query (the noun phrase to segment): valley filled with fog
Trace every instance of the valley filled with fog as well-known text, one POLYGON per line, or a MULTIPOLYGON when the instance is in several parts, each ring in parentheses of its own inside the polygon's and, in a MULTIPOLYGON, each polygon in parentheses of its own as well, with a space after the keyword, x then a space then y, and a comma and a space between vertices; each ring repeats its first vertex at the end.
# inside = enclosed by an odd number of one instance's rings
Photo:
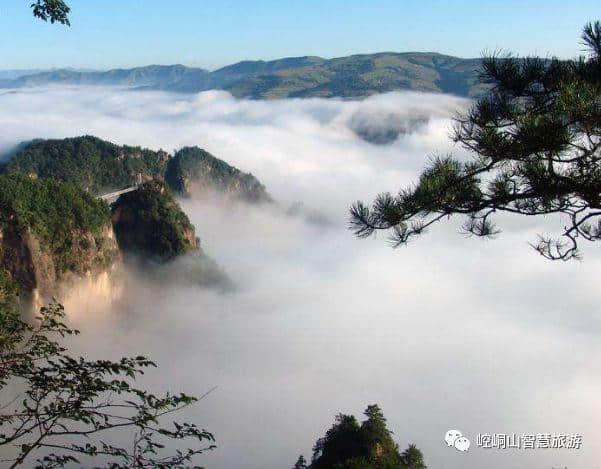
POLYGON ((201 239, 201 247, 231 279, 234 289, 200 288, 185 278, 187 270, 174 263, 161 279, 130 267, 111 278, 81 284, 65 302, 71 324, 82 331, 74 350, 102 358, 144 353, 160 364, 144 378, 155 390, 185 391, 196 396, 218 387, 189 410, 187 417, 215 434, 218 448, 200 459, 208 468, 290 468, 300 453, 310 458, 312 446, 340 412, 359 414, 368 404, 379 403, 401 448, 413 442, 423 451, 429 468, 593 468, 601 460, 600 439, 601 344, 601 293, 597 287, 601 258, 599 251, 583 245, 583 262, 557 263, 546 261, 528 246, 538 234, 562 227, 561 219, 548 218, 547 223, 508 217, 497 220, 504 232, 495 240, 470 239, 459 232, 461 219, 441 224, 407 247, 391 250, 385 235, 359 241, 348 229, 348 207, 356 200, 371 201, 376 194, 411 184, 430 157, 437 153, 467 154, 449 140, 453 113, 470 105, 468 100, 450 96, 414 93, 390 93, 358 101, 316 99, 263 101, 239 100, 225 92, 211 91, 193 95, 100 88, 13 89, 0 93, 0 153, 9 154, 19 142, 36 138, 59 138, 90 134, 116 143, 168 150, 194 144, 244 171, 251 172, 264 184, 276 203, 266 206, 253 206, 210 198, 180 200, 201 239), (486 450, 475 447, 477 433, 562 433, 583 435, 581 450, 486 450), (457 428, 472 439, 472 449, 464 454, 445 447, 443 437, 449 428, 457 428))

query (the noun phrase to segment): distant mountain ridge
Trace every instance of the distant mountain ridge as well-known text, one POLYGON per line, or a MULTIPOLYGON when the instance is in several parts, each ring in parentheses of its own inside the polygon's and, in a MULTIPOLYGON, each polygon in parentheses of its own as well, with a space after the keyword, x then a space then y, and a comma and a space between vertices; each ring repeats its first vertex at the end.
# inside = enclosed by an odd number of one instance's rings
POLYGON ((331 97, 358 98, 389 91, 408 90, 456 94, 462 96, 475 97, 480 96, 488 89, 478 81, 478 73, 482 59, 465 59, 434 53, 410 52, 404 53, 384 52, 382 53, 355 55, 331 59, 310 56, 286 58, 269 61, 244 61, 210 72, 204 69, 177 65, 153 65, 128 69, 115 69, 107 71, 80 71, 65 69, 31 74, 13 79, 0 79, 0 88, 13 88, 58 85, 126 86, 138 89, 159 90, 187 93, 205 91, 213 89, 225 90, 237 97, 256 99, 271 99, 297 97, 331 97))
MULTIPOLYGON (((0 70, 0 80, 13 80, 24 76, 37 74, 55 71, 60 69, 54 68, 50 69, 8 69, 0 70)), ((81 69, 67 68, 64 70, 75 71, 91 72, 95 70, 87 69, 81 69)))

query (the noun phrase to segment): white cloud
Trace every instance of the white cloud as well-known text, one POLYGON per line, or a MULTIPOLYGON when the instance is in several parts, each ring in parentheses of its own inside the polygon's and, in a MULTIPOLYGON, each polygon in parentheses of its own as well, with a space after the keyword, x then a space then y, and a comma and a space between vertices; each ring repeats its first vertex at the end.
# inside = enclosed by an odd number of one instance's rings
POLYGON ((219 449, 204 459, 207 467, 291 467, 300 452, 308 456, 313 442, 327 430, 337 412, 361 412, 368 403, 380 403, 402 447, 413 441, 424 451, 429 467, 461 468, 550 467, 589 468, 599 460, 601 368, 599 364, 600 294, 595 285, 601 257, 591 248, 582 263, 556 264, 539 258, 527 245, 541 226, 517 219, 501 220, 507 231, 496 241, 472 240, 458 235, 456 222, 438 226, 408 247, 393 252, 383 238, 361 241, 354 238, 345 226, 348 204, 412 182, 432 152, 462 151, 449 144, 450 116, 467 102, 456 97, 397 92, 360 101, 319 100, 239 101, 222 92, 182 95, 83 88, 61 88, 42 91, 24 90, 0 95, 0 147, 8 149, 20 140, 93 134, 111 141, 173 150, 184 145, 197 145, 244 170, 253 172, 284 207, 297 200, 328 215, 332 225, 314 225, 276 210, 183 201, 183 206, 195 224, 207 251, 239 285, 238 291, 226 295, 185 286, 152 287, 144 280, 122 277, 129 295, 107 312, 92 301, 72 301, 72 319, 83 332, 79 347, 92 353, 118 355, 145 352, 164 365, 153 377, 154 385, 199 394, 217 384, 220 388, 195 407, 192 416, 217 435, 219 449), (583 433, 585 446, 580 451, 483 451, 475 447, 477 432, 522 433, 583 433), (393 113, 392 122, 410 122, 417 116, 428 120, 390 145, 377 146, 363 141, 349 128, 353 120, 378 126, 393 113), (459 428, 473 441, 469 453, 450 452, 443 441, 448 428, 459 428))

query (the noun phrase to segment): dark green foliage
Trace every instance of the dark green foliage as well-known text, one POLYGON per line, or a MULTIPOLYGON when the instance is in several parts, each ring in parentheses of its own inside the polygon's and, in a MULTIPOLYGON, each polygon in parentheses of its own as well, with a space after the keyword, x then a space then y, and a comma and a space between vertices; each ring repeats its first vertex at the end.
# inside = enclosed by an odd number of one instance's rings
POLYGON ((583 43, 592 54, 597 57, 601 57, 601 22, 598 21, 594 23, 589 23, 584 27, 583 32, 581 37, 583 43))
POLYGON ((53 304, 46 308, 42 308, 35 324, 28 324, 21 319, 17 311, 0 308, 0 389, 4 398, 0 405, 0 446, 3 450, 3 463, 12 468, 17 466, 42 468, 75 467, 89 467, 89 460, 99 456, 106 467, 116 468, 148 467, 171 468, 191 467, 196 456, 215 447, 213 435, 193 424, 173 422, 172 426, 165 426, 161 422, 165 415, 178 411, 198 400, 185 394, 156 396, 143 389, 134 387, 133 383, 137 377, 156 364, 142 356, 122 358, 118 361, 94 360, 71 356, 63 344, 67 338, 80 333, 64 325, 65 314, 61 305, 53 304), (167 450, 165 445, 169 442, 190 445, 187 449, 167 450), (114 430, 128 430, 130 441, 123 442, 123 434, 115 438, 114 430), (12 391, 22 389, 17 399, 13 399, 12 391))
POLYGON ((355 417, 350 415, 339 414, 336 418, 333 426, 327 431, 325 436, 317 441, 313 448, 313 457, 311 469, 330 468, 345 462, 359 457, 362 452, 362 438, 361 429, 355 417))
POLYGON ((480 79, 493 90, 488 96, 479 100, 467 114, 457 116, 453 139, 474 153, 472 161, 462 161, 450 156, 435 158, 423 173, 415 186, 401 190, 398 195, 380 194, 371 208, 358 201, 351 209, 351 227, 359 237, 367 237, 377 230, 391 230, 394 247, 401 245, 438 221, 456 214, 466 215, 465 231, 478 236, 492 236, 499 232, 491 220, 496 213, 505 212, 530 216, 560 214, 565 222, 565 228, 557 238, 540 237, 534 248, 546 258, 566 260, 579 257, 578 240, 597 241, 601 239, 601 91, 601 24, 597 22, 584 27, 583 39, 590 52, 590 57, 572 61, 546 60, 537 58, 491 57, 484 60, 480 79))
POLYGON ((401 454, 401 459, 404 465, 408 469, 426 469, 427 467, 425 464, 422 452, 413 444, 410 444, 406 450, 401 454))
POLYGON ((194 235, 194 228, 165 185, 157 181, 152 181, 143 184, 138 190, 121 195, 112 207, 113 219, 113 224, 119 245, 123 250, 140 254, 156 260, 165 261, 197 248, 197 240, 194 235))
POLYGON ((19 172, 45 178, 51 178, 75 184, 92 193, 97 194, 103 193, 115 188, 119 189, 137 184, 140 175, 146 178, 162 177, 169 156, 163 151, 156 152, 138 147, 119 146, 92 136, 83 137, 52 140, 35 140, 21 149, 4 165, 4 171, 11 173, 19 172))
POLYGON ((293 469, 307 469, 307 466, 306 461, 303 455, 300 455, 297 461, 293 467, 293 469))
POLYGON ((318 440, 314 446, 310 469, 426 469, 421 452, 413 444, 400 455, 398 445, 393 441, 391 432, 387 429, 386 421, 380 408, 376 405, 369 405, 365 412, 366 420, 359 425, 354 416, 341 414, 337 416, 334 424, 326 433, 325 437, 318 440))
POLYGON ((18 311, 18 297, 20 293, 20 288, 17 282, 13 280, 9 272, 4 269, 5 268, 0 267, 0 311, 18 311))
POLYGON ((49 21, 53 24, 56 22, 60 23, 64 25, 70 26, 68 15, 70 12, 70 7, 62 0, 36 0, 31 6, 34 16, 44 21, 49 21))
POLYGON ((93 197, 73 184, 66 184, 50 179, 38 179, 18 174, 7 175, 0 176, 0 226, 22 233, 29 229, 42 241, 46 250, 55 256, 55 265, 58 271, 64 271, 78 261, 73 246, 79 235, 84 232, 99 236, 102 228, 110 225, 110 210, 106 203, 93 197))
POLYGON ((0 300, 3 298, 10 297, 17 294, 19 290, 18 286, 10 276, 5 270, 0 268, 0 300))
POLYGON ((391 432, 387 429, 386 420, 381 410, 378 405, 369 405, 363 414, 368 418, 362 423, 361 428, 363 435, 363 443, 367 449, 372 448, 375 444, 392 443, 391 432))
POLYGON ((263 202, 271 200, 264 187, 252 174, 243 172, 197 147, 185 147, 178 151, 168 163, 165 175, 165 181, 174 192, 181 194, 188 195, 190 191, 190 185, 201 191, 211 190, 245 200, 249 202, 263 202))
POLYGON ((53 178, 61 181, 73 183, 94 194, 102 194, 137 184, 141 178, 145 180, 155 179, 162 180, 164 176, 167 183, 174 192, 183 195, 188 195, 191 186, 202 191, 211 190, 250 202, 272 201, 264 186, 251 174, 243 172, 197 147, 187 147, 180 150, 171 158, 163 151, 154 151, 137 147, 119 146, 92 136, 84 136, 57 140, 36 140, 22 146, 9 161, 2 166, 2 171, 11 174, 20 173, 43 178, 53 178))

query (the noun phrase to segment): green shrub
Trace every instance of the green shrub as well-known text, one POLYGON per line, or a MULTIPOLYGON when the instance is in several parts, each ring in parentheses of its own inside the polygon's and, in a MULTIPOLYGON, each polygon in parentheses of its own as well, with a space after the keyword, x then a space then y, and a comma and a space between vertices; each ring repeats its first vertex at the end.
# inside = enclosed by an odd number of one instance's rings
POLYGON ((55 264, 58 271, 63 271, 76 265, 78 261, 72 248, 74 243, 83 232, 88 232, 100 238, 101 228, 110 224, 110 209, 104 201, 95 198, 75 185, 63 183, 50 179, 38 179, 18 174, 2 174, 0 178, 0 226, 4 229, 11 228, 22 234, 29 229, 38 237, 47 251, 55 256, 55 264))

